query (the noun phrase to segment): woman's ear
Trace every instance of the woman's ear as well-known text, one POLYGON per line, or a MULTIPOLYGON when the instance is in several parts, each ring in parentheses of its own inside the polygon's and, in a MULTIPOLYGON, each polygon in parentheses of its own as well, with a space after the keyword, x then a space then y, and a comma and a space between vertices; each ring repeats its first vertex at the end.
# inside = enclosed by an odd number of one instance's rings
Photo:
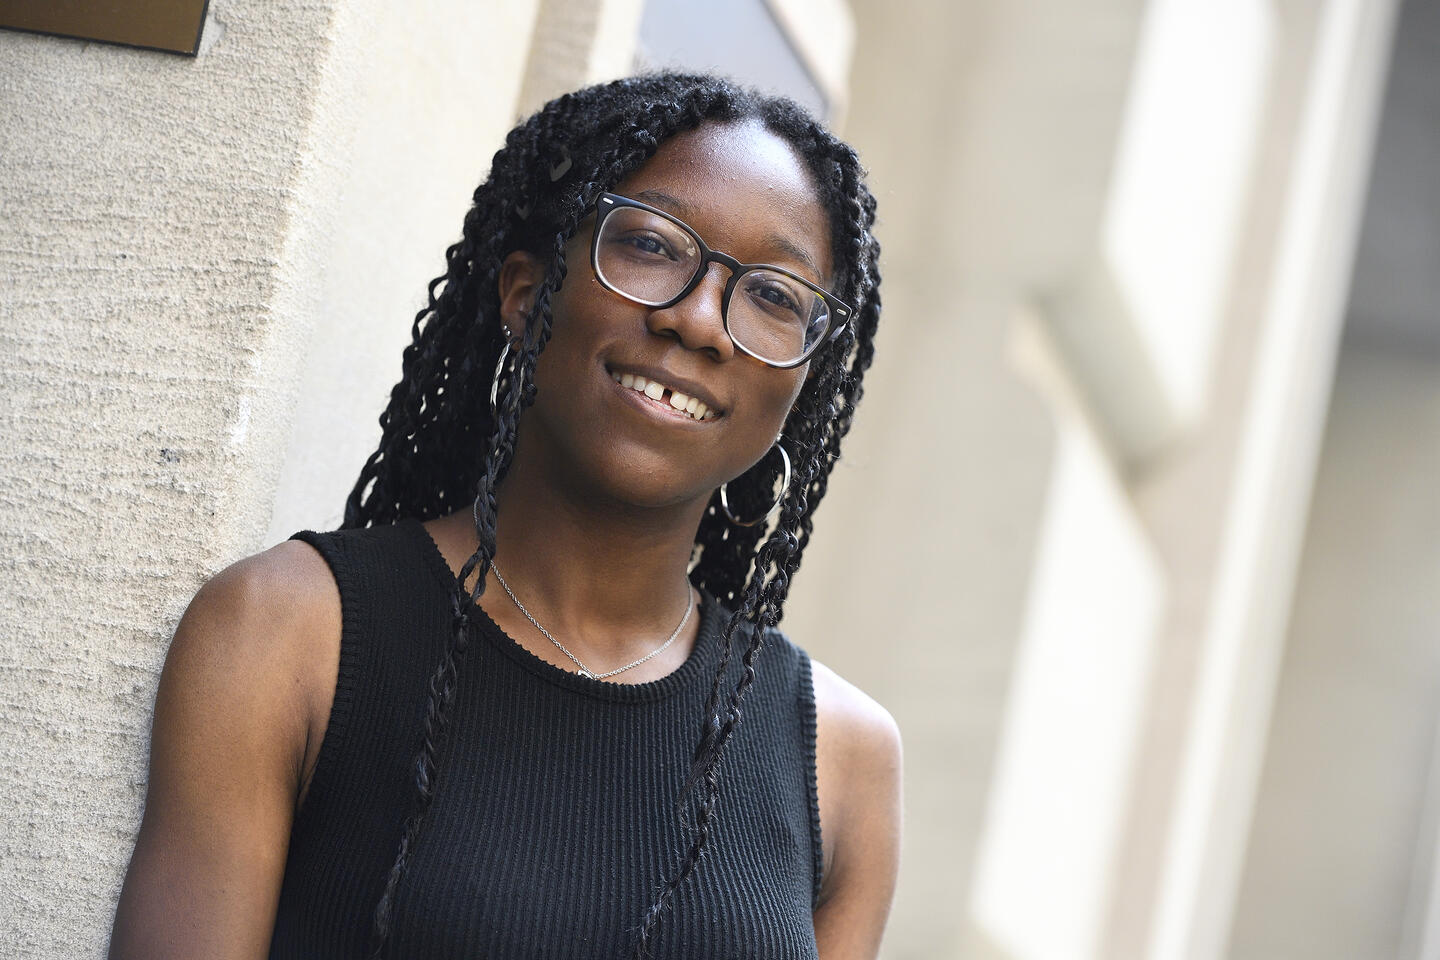
POLYGON ((544 280, 545 270, 539 259, 529 252, 519 250, 511 253, 503 260, 497 279, 497 289, 501 319, 514 337, 520 340, 524 337, 529 316, 544 280))

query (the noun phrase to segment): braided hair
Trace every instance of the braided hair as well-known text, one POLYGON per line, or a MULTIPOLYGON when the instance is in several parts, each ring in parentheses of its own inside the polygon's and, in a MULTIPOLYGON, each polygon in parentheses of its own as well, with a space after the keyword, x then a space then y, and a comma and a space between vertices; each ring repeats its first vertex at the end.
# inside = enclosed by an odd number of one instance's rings
MULTIPOLYGON (((447 651, 431 675, 420 746, 414 762, 415 798, 372 920, 372 957, 380 957, 389 936, 396 892, 435 790, 439 755, 471 631, 469 611, 482 595, 495 551, 498 486, 513 456, 521 411, 535 399, 535 365, 551 334, 553 296, 567 277, 565 247, 600 195, 644 164, 667 138, 706 124, 756 120, 789 144, 811 173, 820 203, 828 212, 837 274, 836 294, 856 308, 850 325, 810 360, 810 372, 781 432, 794 469, 774 525, 731 526, 714 496, 699 525, 691 581, 733 611, 721 632, 721 659, 706 702, 682 804, 693 799, 687 848, 638 924, 634 952, 643 957, 670 901, 698 865, 711 831, 722 755, 742 718, 740 703, 753 682, 767 629, 779 623, 790 583, 813 531, 813 517, 862 393, 862 377, 871 361, 879 311, 878 244, 871 233, 876 208, 855 153, 789 99, 760 95, 713 76, 661 72, 597 85, 558 97, 511 131, 474 196, 459 241, 446 250, 446 272, 429 284, 427 305, 416 314, 399 381, 380 420, 382 435, 346 502, 344 528, 437 518, 474 502, 478 547, 462 566, 452 598, 452 632, 447 651), (548 265, 510 375, 502 381, 492 412, 489 390, 506 336, 500 322, 496 276, 506 255, 528 250, 548 265), (746 641, 740 677, 731 690, 722 689, 738 633, 746 641)), ((739 515, 759 514, 772 499, 779 472, 768 458, 728 485, 730 503, 739 515)))

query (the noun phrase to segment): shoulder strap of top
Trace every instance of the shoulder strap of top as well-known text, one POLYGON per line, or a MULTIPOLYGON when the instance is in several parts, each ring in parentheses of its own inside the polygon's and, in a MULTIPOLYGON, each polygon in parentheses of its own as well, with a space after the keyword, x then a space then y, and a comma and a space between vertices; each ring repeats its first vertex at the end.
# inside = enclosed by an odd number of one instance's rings
POLYGON ((327 563, 335 580, 341 601, 342 629, 337 680, 330 714, 311 781, 311 789, 299 814, 302 818, 315 808, 314 796, 316 784, 329 784, 338 775, 334 768, 340 759, 339 741, 350 731, 355 698, 356 678, 361 666, 361 652, 354 641, 364 622, 369 618, 371 597, 359 584, 360 576, 359 565, 351 558, 355 538, 338 531, 322 533, 303 531, 292 535, 291 539, 303 541, 313 547, 327 563))
POLYGON ((443 623, 448 611, 414 533, 403 521, 400 525, 324 532, 303 531, 291 537, 309 544, 321 554, 335 578, 342 606, 342 630, 338 672, 333 704, 301 819, 317 805, 311 802, 326 791, 332 782, 360 774, 349 768, 358 751, 379 750, 375 737, 404 737, 407 747, 413 726, 410 720, 421 709, 426 673, 437 660, 445 638, 443 623), (399 723, 389 724, 384 717, 400 718, 399 723))
POLYGON ((806 777, 812 852, 812 910, 818 903, 823 875, 823 854, 816 767, 817 717, 814 691, 812 662, 806 651, 792 642, 779 629, 771 627, 766 629, 766 644, 776 655, 773 659, 785 661, 788 674, 793 671, 795 678, 795 701, 801 728, 807 773, 806 777))

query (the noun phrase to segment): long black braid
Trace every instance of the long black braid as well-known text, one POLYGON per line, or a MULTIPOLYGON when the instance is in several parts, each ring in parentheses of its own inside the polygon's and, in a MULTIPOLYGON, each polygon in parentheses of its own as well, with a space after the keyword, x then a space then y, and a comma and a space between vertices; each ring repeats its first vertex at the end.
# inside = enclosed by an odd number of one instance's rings
MULTIPOLYGON (((645 956, 658 920, 702 858, 713 822, 722 753, 742 719, 741 705, 770 629, 780 622, 789 586, 813 530, 813 518, 861 395, 879 316, 879 247, 872 234, 876 208, 855 153, 789 100, 763 96, 710 76, 660 73, 590 87, 555 99, 509 134, 464 220, 461 240, 446 250, 446 272, 429 284, 427 305, 415 318, 399 381, 380 420, 383 435, 348 497, 343 527, 358 527, 442 516, 474 502, 478 548, 462 567, 452 599, 453 631, 447 652, 432 674, 415 770, 416 798, 373 917, 372 956, 380 957, 389 935, 395 895, 434 792, 441 748, 470 634, 469 609, 481 598, 495 550, 497 488, 513 455, 521 411, 534 400, 534 367, 552 331, 551 297, 566 277, 565 248, 600 194, 645 163, 668 137, 704 124, 756 119, 789 143, 806 164, 831 222, 837 294, 856 308, 849 327, 811 359, 810 373, 781 433, 794 468, 773 529, 730 525, 713 498, 699 525, 691 581, 733 610, 723 630, 721 659, 706 704, 687 789, 679 801, 692 838, 673 874, 663 883, 636 931, 636 954, 645 956), (488 392, 503 343, 496 281, 502 260, 513 251, 527 250, 548 264, 546 276, 492 413, 488 392), (721 688, 741 624, 748 639, 739 680, 728 693, 721 688)), ((772 499, 779 471, 771 456, 728 486, 732 508, 741 515, 758 515, 772 499)))

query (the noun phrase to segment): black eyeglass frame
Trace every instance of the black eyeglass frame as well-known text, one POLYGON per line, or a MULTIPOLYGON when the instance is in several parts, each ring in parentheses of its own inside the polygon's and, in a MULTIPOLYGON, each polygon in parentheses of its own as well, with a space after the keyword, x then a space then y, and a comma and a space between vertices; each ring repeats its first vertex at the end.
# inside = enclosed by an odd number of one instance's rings
POLYGON ((824 345, 836 339, 849 323, 853 312, 849 305, 809 280, 786 268, 764 263, 743 263, 731 256, 709 248, 694 229, 672 214, 647 204, 616 194, 604 192, 597 199, 591 246, 591 265, 595 276, 604 288, 633 302, 657 309, 666 309, 682 301, 697 288, 707 274, 709 263, 718 262, 730 270, 730 277, 724 289, 721 302, 722 319, 725 331, 737 349, 763 363, 779 369, 792 369, 805 363, 824 345), (674 224, 694 240, 701 255, 694 275, 676 296, 662 302, 646 301, 616 288, 605 276, 599 265, 599 239, 604 221, 613 211, 626 207, 637 208, 661 217, 674 224), (823 299, 829 311, 827 330, 796 360, 779 363, 757 353, 739 342, 730 330, 729 307, 732 294, 739 279, 747 273, 761 269, 779 273, 800 283, 823 299))

